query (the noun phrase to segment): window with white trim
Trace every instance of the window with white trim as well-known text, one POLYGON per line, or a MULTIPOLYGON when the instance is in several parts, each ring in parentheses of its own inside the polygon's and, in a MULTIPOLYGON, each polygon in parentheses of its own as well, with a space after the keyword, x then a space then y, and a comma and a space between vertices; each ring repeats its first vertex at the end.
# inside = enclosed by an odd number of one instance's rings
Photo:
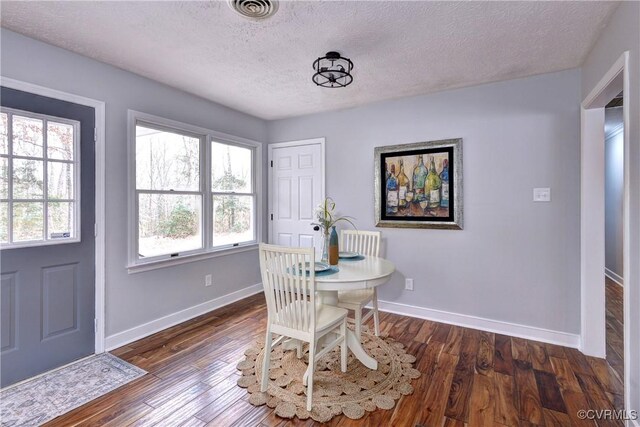
POLYGON ((80 149, 79 145, 80 124, 76 121, 2 107, 0 111, 0 245, 4 248, 13 248, 75 242, 80 241, 80 149))
POLYGON ((212 131, 135 112, 130 112, 133 136, 133 196, 132 253, 130 267, 147 263, 221 251, 257 243, 257 194, 255 189, 257 145, 227 136, 223 138, 212 131))

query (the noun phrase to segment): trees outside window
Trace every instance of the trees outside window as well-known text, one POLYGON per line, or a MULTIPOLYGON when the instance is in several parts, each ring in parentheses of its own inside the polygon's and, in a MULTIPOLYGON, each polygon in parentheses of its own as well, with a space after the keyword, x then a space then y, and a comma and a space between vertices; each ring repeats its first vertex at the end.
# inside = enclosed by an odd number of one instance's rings
POLYGON ((223 142, 213 141, 210 135, 193 133, 159 124, 136 119, 135 132, 135 177, 136 249, 135 259, 143 261, 216 250, 256 241, 255 229, 256 201, 253 179, 255 148, 223 142))
POLYGON ((80 124, 75 121, 6 108, 2 108, 0 115, 0 242, 3 247, 19 247, 75 241, 79 240, 80 218, 77 211, 79 207, 79 146, 80 124))

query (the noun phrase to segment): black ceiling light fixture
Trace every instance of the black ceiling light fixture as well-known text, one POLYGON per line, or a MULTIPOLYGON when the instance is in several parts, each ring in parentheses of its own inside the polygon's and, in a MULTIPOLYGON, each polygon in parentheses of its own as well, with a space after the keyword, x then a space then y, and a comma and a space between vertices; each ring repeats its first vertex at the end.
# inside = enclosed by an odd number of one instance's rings
POLYGON ((351 73, 353 69, 353 62, 348 58, 343 57, 337 52, 330 50, 325 57, 321 57, 314 61, 313 66, 315 73, 312 78, 316 85, 329 88, 347 87, 353 80, 351 73))

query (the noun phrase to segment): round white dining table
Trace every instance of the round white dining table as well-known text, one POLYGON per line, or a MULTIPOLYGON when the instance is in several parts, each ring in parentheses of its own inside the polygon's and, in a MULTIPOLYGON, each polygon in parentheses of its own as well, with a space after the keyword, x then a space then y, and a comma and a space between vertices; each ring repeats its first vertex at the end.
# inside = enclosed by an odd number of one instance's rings
MULTIPOLYGON (((317 296, 322 304, 338 306, 338 291, 370 289, 386 283, 395 270, 395 264, 383 258, 368 256, 361 260, 350 260, 340 259, 338 265, 339 272, 326 275, 316 275, 315 280, 317 296)), ((373 370, 377 370, 377 361, 366 353, 354 331, 347 329, 347 345, 357 359, 367 367, 373 370)))

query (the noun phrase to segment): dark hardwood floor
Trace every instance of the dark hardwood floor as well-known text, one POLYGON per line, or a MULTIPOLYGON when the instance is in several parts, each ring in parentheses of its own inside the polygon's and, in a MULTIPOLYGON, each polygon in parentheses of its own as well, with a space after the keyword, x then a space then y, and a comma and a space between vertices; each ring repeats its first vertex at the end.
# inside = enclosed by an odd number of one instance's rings
MULTIPOLYGON (((577 411, 581 409, 613 409, 622 403, 623 385, 606 360, 586 357, 576 350, 512 337, 381 312, 381 328, 406 345, 417 358, 416 366, 424 375, 414 382, 415 394, 402 397, 391 411, 377 410, 356 421, 339 415, 327 425, 340 426, 528 426, 535 425, 558 426, 594 426, 595 422, 578 419, 577 411)), ((255 407, 249 404, 247 391, 236 386, 239 373, 235 367, 247 346, 265 331, 266 309, 263 296, 256 295, 115 350, 113 354, 147 370, 149 374, 52 421, 47 425, 172 426, 272 426, 315 425, 312 420, 282 420, 267 406, 255 407)), ((602 426, 623 425, 606 421, 602 426)))
POLYGON ((622 381, 624 378, 624 364, 623 359, 624 351, 623 338, 624 340, 623 323, 623 288, 619 285, 606 277, 606 286, 605 290, 606 300, 606 359, 622 381))

